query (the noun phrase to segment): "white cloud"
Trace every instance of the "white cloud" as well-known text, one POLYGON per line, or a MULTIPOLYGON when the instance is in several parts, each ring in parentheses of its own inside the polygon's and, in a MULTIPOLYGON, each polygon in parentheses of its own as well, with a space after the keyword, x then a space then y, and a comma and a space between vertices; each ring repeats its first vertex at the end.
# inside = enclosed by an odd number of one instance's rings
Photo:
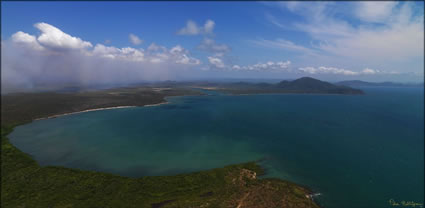
POLYGON ((360 19, 364 21, 373 22, 384 22, 388 21, 388 18, 393 14, 393 10, 394 8, 398 3, 399 2, 391 1, 366 1, 364 2, 357 2, 357 7, 355 10, 355 15, 360 19))
POLYGON ((184 51, 183 47, 182 47, 179 45, 176 46, 171 49, 170 50, 170 51, 172 54, 176 54, 180 53, 184 51))
POLYGON ((210 64, 217 68, 222 69, 224 69, 226 66, 220 58, 216 57, 210 57, 212 56, 208 57, 207 57, 210 64))
POLYGON ((277 4, 281 7, 298 14, 308 18, 308 19, 313 20, 319 21, 325 18, 324 14, 327 9, 330 5, 334 5, 334 3, 332 2, 302 2, 286 1, 284 2, 278 2, 277 4))
POLYGON ((41 35, 37 38, 38 42, 42 45, 53 49, 83 49, 88 48, 93 46, 90 42, 81 40, 80 38, 70 36, 59 29, 51 25, 41 22, 43 23, 36 23, 34 26, 41 31, 41 35))
POLYGON ((223 70, 244 71, 271 71, 275 72, 280 71, 291 72, 290 68, 291 62, 289 61, 282 61, 276 62, 270 61, 263 63, 259 63, 251 65, 247 65, 243 66, 235 64, 233 65, 226 64, 220 57, 214 56, 216 57, 208 57, 209 62, 212 67, 213 68, 217 68, 223 70))
POLYGON ((242 68, 238 65, 233 65, 232 68, 234 70, 239 70, 242 68))
POLYGON ((110 47, 102 45, 103 44, 97 44, 92 52, 93 55, 106 58, 115 59, 119 59, 129 61, 144 61, 144 54, 143 50, 141 50, 129 47, 123 48, 110 47))
POLYGON ((141 49, 137 49, 129 47, 124 48, 108 47, 101 44, 97 44, 92 52, 88 52, 89 55, 112 59, 117 59, 127 61, 141 62, 160 63, 173 62, 177 64, 190 65, 199 65, 201 62, 197 59, 189 56, 189 51, 178 45, 168 50, 167 48, 162 46, 158 46, 153 43, 148 47, 147 51, 141 49))
POLYGON ((366 68, 362 70, 361 73, 366 74, 375 74, 378 72, 374 70, 369 68, 366 68))
POLYGON ((276 18, 276 17, 271 14, 267 12, 265 14, 265 18, 271 23, 276 26, 283 29, 289 29, 287 30, 291 29, 291 28, 284 24, 280 22, 281 21, 276 18))
POLYGON ((39 44, 35 36, 30 35, 26 33, 20 31, 12 35, 12 41, 18 44, 21 44, 33 48, 31 49, 42 50, 45 48, 39 44))
POLYGON ((137 36, 131 33, 129 35, 129 39, 132 44, 134 45, 138 45, 144 42, 142 41, 144 40, 142 40, 137 36))
POLYGON ((215 26, 215 22, 211 20, 207 20, 204 25, 202 28, 202 26, 198 26, 195 21, 189 20, 188 20, 185 27, 181 28, 177 33, 179 35, 192 35, 209 34, 213 34, 213 31, 215 26))
POLYGON ((206 51, 212 53, 225 53, 230 51, 230 47, 225 44, 217 44, 215 41, 215 40, 208 38, 204 38, 202 42, 198 45, 198 49, 206 51))
MULTIPOLYGON (((38 23, 34 25, 43 32, 41 34, 38 38, 32 35, 20 31, 12 35, 12 42, 20 45, 27 46, 31 49, 40 50, 44 50, 48 55, 51 49, 54 51, 59 48, 69 49, 67 48, 81 49, 81 55, 92 57, 94 56, 102 58, 117 59, 124 61, 146 62, 158 63, 167 61, 171 61, 172 63, 187 64, 193 65, 200 64, 199 60, 189 56, 189 51, 178 45, 169 50, 165 47, 157 45, 153 43, 149 46, 147 50, 128 47, 123 48, 119 48, 112 46, 106 46, 102 44, 97 44, 91 51, 87 47, 92 47, 91 43, 84 41, 79 38, 68 35, 57 28, 46 23, 38 23)), ((136 37, 134 38, 138 40, 134 43, 140 43, 141 40, 136 37)), ((130 33, 130 39, 132 37, 130 33)))
POLYGON ((166 51, 167 49, 165 47, 157 45, 158 44, 152 43, 148 46, 147 51, 148 52, 153 52, 162 51, 166 51))
POLYGON ((283 49, 293 51, 306 53, 312 55, 316 53, 314 50, 300 45, 298 45, 290 41, 283 39, 279 38, 281 39, 271 40, 267 40, 263 39, 257 40, 251 40, 252 43, 262 46, 266 47, 283 49))
POLYGON ((290 68, 291 62, 289 61, 282 62, 284 61, 282 61, 276 62, 269 61, 265 63, 259 63, 252 65, 241 66, 235 65, 234 64, 233 69, 239 70, 258 71, 289 71, 289 66, 290 68))
POLYGON ((21 90, 39 86, 55 86, 69 84, 77 84, 88 85, 105 83, 109 84, 139 82, 145 80, 166 80, 184 76, 190 76, 191 73, 181 73, 182 71, 195 70, 194 66, 202 64, 199 60, 191 56, 189 51, 178 45, 169 49, 153 43, 145 50, 141 48, 136 49, 131 47, 120 48, 98 44, 92 47, 91 43, 65 33, 57 28, 46 23, 39 23, 34 25, 43 32, 37 37, 20 31, 12 35, 10 40, 2 41, 2 61, 1 65, 2 71, 2 92, 12 91, 17 89, 21 90))
POLYGON ((188 65, 197 65, 201 64, 200 60, 188 57, 186 54, 182 54, 180 58, 176 60, 176 63, 188 65))
POLYGON ((200 60, 197 59, 189 56, 189 51, 188 51, 179 45, 178 45, 170 49, 171 56, 175 61, 175 63, 189 65, 197 65, 201 64, 200 60))
POLYGON ((304 73, 313 74, 329 74, 346 75, 350 76, 357 75, 366 75, 385 74, 400 74, 397 72, 393 72, 395 71, 390 72, 378 70, 370 69, 371 68, 366 68, 360 71, 354 71, 341 68, 331 67, 326 67, 322 66, 317 68, 313 67, 302 67, 298 68, 299 71, 304 73))
POLYGON ((200 32, 200 28, 198 28, 197 24, 193 21, 192 20, 188 20, 186 26, 183 28, 179 30, 177 34, 182 35, 198 35, 200 32))
POLYGON ((363 60, 375 62, 379 62, 391 60, 405 60, 414 57, 423 57, 423 25, 415 23, 407 25, 395 25, 390 28, 384 28, 372 31, 365 29, 360 29, 353 33, 353 36, 347 37, 343 37, 331 40, 326 40, 327 43, 323 43, 318 47, 321 49, 332 54, 363 60))
POLYGON ((349 70, 332 67, 324 67, 322 66, 317 68, 311 67, 303 67, 299 68, 300 71, 305 72, 311 74, 333 74, 350 75, 356 75, 360 73, 349 70))
MULTIPOLYGON (((355 27, 344 21, 337 21, 331 17, 327 17, 326 21, 321 24, 328 25, 329 29, 338 30, 341 35, 335 34, 335 36, 324 36, 306 30, 315 38, 323 42, 317 47, 332 54, 360 60, 371 63, 391 61, 401 61, 424 56, 424 38, 423 15, 414 17, 412 14, 412 8, 409 2, 405 3, 399 7, 395 7, 395 2, 362 2, 356 5, 361 9, 366 7, 363 19, 369 21, 381 21, 382 25, 378 26, 365 26, 355 27), (382 5, 375 9, 374 4, 382 5), (332 21, 336 24, 327 24, 332 21)), ((312 25, 310 25, 305 28, 325 30, 325 28, 318 28, 312 25)))
POLYGON ((307 56, 309 62, 317 62, 327 64, 333 59, 337 59, 341 63, 350 66, 355 66, 359 63, 370 66, 377 67, 385 63, 387 67, 400 68, 404 65, 412 65, 416 68, 404 67, 405 72, 423 71, 423 65, 416 62, 420 59, 423 63, 424 51, 424 26, 423 13, 414 13, 415 4, 411 2, 351 2, 338 4, 334 2, 280 2, 276 4, 269 4, 283 8, 287 12, 292 12, 299 15, 302 19, 287 20, 284 25, 268 15, 265 16, 270 22, 285 30, 294 30, 304 32, 311 37, 310 42, 316 44, 296 47, 290 42, 282 41, 256 41, 264 46, 279 47, 289 50, 295 50, 308 52, 313 51, 322 56, 314 60, 307 56))
POLYGON ((213 30, 215 26, 215 22, 211 20, 207 20, 205 24, 204 25, 204 31, 206 34, 210 34, 213 33, 213 30))

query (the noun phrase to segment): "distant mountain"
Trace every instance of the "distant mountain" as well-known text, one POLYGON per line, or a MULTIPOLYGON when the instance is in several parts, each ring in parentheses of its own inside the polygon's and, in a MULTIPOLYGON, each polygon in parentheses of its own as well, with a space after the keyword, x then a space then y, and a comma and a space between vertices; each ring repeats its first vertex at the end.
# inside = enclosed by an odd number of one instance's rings
POLYGON ((367 82, 359 80, 346 80, 348 81, 343 81, 335 83, 336 85, 354 87, 423 87, 424 85, 424 83, 406 83, 386 82, 367 82))
POLYGON ((332 84, 331 83, 319 80, 309 77, 304 77, 291 81, 281 81, 280 83, 276 84, 276 87, 290 91, 298 92, 311 93, 321 93, 342 94, 363 94, 363 91, 349 87, 345 86, 340 86, 332 84))
POLYGON ((224 83, 217 86, 219 90, 227 92, 234 94, 248 94, 271 93, 307 93, 330 94, 364 94, 362 90, 356 89, 346 86, 340 86, 336 85, 309 77, 304 77, 291 81, 285 80, 275 84, 267 83, 250 83, 246 82, 224 83))

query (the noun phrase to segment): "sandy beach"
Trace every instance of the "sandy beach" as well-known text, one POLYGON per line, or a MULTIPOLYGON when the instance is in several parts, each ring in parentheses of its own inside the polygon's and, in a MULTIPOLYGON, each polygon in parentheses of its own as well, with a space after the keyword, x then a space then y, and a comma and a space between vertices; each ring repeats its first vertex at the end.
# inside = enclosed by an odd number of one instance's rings
POLYGON ((91 109, 80 111, 68 113, 60 114, 55 115, 41 118, 33 119, 36 120, 40 120, 54 118, 62 116, 70 115, 75 114, 87 112, 94 111, 107 110, 114 109, 125 108, 138 107, 136 106, 117 106, 115 107, 109 107, 99 108, 91 109))
POLYGON ((62 116, 70 115, 75 114, 94 111, 106 110, 117 109, 124 108, 141 107, 149 107, 156 106, 164 104, 168 104, 168 101, 164 101, 166 102, 163 102, 155 104, 150 104, 142 106, 123 106, 107 107, 101 108, 89 109, 81 111, 73 112, 69 113, 59 114, 51 116, 41 118, 33 119, 36 120, 40 120, 54 118, 62 116))
POLYGON ((156 106, 164 104, 168 104, 170 102, 166 101, 164 102, 159 103, 155 104, 151 104, 145 105, 142 107, 147 107, 156 106))

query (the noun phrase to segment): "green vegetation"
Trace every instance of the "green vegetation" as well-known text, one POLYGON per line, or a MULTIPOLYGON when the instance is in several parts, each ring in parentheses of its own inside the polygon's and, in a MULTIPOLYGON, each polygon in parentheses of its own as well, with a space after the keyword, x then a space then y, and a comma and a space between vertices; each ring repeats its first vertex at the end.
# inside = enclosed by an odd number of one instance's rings
POLYGON ((181 87, 173 88, 134 87, 136 88, 119 88, 115 89, 66 93, 47 92, 41 93, 18 93, 2 95, 1 118, 2 123, 12 123, 29 122, 35 119, 61 114, 74 112, 97 108, 120 106, 143 106, 149 104, 153 104, 165 102, 165 96, 192 95, 200 95, 200 92, 187 88, 181 87))
POLYGON ((15 126, 30 121, 35 118, 54 115, 60 113, 87 109, 91 106, 113 106, 117 105, 115 96, 123 96, 120 105, 130 105, 129 102, 137 102, 126 98, 132 97, 137 99, 138 104, 156 103, 163 100, 164 95, 197 93, 185 90, 177 91, 158 92, 151 90, 152 96, 144 95, 138 90, 125 90, 121 89, 113 91, 94 92, 93 98, 84 93, 72 94, 41 93, 37 94, 13 95, 1 101, 6 107, 2 106, 1 147, 1 207, 53 208, 118 207, 242 207, 319 207, 305 195, 311 193, 308 189, 286 181, 275 179, 258 179, 257 176, 263 174, 263 170, 254 162, 229 166, 210 170, 172 176, 151 176, 136 178, 131 178, 105 173, 50 166, 42 167, 28 155, 20 151, 9 142, 7 136, 15 126), (71 103, 62 103, 65 99, 71 103), (99 102, 94 105, 93 100, 99 102), (157 101, 151 97, 157 97, 157 101), (86 99, 79 99, 86 96, 86 99))

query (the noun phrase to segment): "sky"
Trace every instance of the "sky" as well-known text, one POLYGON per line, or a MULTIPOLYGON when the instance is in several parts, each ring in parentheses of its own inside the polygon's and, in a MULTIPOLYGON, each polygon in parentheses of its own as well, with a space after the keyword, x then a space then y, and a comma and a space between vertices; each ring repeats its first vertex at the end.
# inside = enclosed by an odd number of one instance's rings
POLYGON ((148 81, 173 80, 244 79, 292 79, 308 76, 328 81, 353 80, 411 82, 424 82, 424 2, 381 2, 286 2, 1 2, 2 88, 13 90, 43 85, 74 84, 130 83, 148 81))

